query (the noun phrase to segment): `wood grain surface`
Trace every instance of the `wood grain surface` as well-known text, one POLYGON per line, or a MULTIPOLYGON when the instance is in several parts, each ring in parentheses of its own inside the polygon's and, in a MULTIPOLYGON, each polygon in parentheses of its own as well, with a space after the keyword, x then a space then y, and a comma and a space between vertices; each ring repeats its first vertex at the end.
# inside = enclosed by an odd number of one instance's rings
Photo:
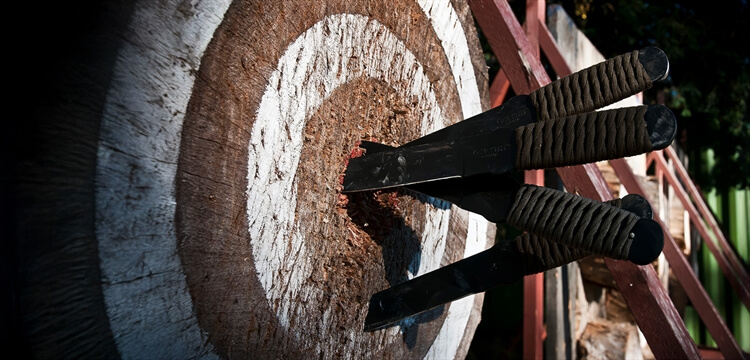
POLYGON ((481 295, 469 297, 378 332, 361 332, 371 294, 485 249, 494 238, 494 224, 440 201, 403 190, 341 195, 341 176, 360 139, 375 140, 396 146, 488 109, 487 73, 470 10, 464 2, 405 1, 401 2, 347 1, 258 3, 238 0, 193 3, 176 1, 146 2, 104 7, 97 27, 82 39, 96 56, 73 60, 58 88, 66 89, 49 112, 55 114, 33 129, 48 145, 47 151, 30 154, 18 185, 23 200, 18 242, 23 335, 32 353, 45 357, 78 357, 81 353, 124 358, 463 358, 466 353, 481 313, 481 295))

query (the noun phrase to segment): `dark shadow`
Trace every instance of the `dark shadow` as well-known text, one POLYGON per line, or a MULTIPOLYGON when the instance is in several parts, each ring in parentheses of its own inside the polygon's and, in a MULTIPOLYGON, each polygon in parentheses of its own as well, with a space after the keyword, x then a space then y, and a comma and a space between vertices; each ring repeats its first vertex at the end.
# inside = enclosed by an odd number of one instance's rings
POLYGON ((419 192, 407 188, 402 191, 407 194, 421 202, 421 203, 430 205, 441 210, 449 210, 452 205, 450 202, 437 198, 429 196, 419 192))
MULTIPOLYGON (((381 247, 386 279, 391 287, 409 281, 409 275, 422 275, 416 274, 420 267, 422 246, 420 237, 410 226, 406 224, 402 215, 398 209, 398 197, 406 193, 402 188, 388 191, 381 190, 351 193, 347 194, 348 198, 347 213, 354 223, 367 233, 373 241, 381 247)), ((416 316, 404 319, 398 325, 402 330, 404 342, 410 350, 417 342, 419 324, 430 322, 442 316, 445 306, 442 306, 416 316)), ((408 191, 409 195, 414 197, 422 202, 444 210, 450 208, 450 203, 414 192, 408 191)))
POLYGON ((407 318, 397 324, 401 327, 401 331, 403 335, 403 340, 409 349, 411 349, 415 346, 418 336, 419 331, 418 330, 420 324, 424 323, 428 323, 441 317, 445 310, 446 304, 417 315, 407 318))
MULTIPOLYGON (((523 359, 523 281, 517 281, 512 283, 495 287, 485 291, 481 320, 477 327, 466 357, 467 360, 494 359, 523 359)), ((514 238, 522 234, 520 230, 501 222, 497 227, 496 243, 514 238)))
POLYGON ((95 181, 100 124, 114 68, 136 5, 130 1, 111 1, 49 2, 42 6, 28 2, 8 3, 7 14, 33 14, 35 31, 7 37, 7 43, 15 56, 4 57, 4 68, 9 69, 4 76, 4 85, 11 90, 4 95, 5 107, 3 118, 2 153, 0 183, 4 192, 0 198, 2 241, 0 248, 1 294, 0 299, 0 336, 6 349, 18 359, 73 356, 81 353, 96 358, 119 358, 104 299, 97 240, 95 232, 95 181))

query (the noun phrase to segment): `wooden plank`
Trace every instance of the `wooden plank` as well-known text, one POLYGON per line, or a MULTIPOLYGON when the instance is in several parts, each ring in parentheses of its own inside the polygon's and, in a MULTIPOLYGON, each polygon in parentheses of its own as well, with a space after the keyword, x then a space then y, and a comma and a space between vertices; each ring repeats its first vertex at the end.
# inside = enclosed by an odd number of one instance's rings
POLYGON ((662 155, 658 152, 653 152, 652 157, 658 168, 662 169, 663 173, 688 212, 691 221, 704 239, 704 242, 716 259, 720 268, 746 308, 750 309, 750 291, 743 281, 741 281, 731 267, 725 253, 721 251, 711 239, 706 225, 699 215, 697 210, 685 190, 676 178, 675 174, 670 171, 662 155))
POLYGON ((669 147, 663 151, 674 164, 675 171, 685 185, 696 206, 703 218, 708 223, 717 239, 723 251, 726 255, 732 268, 739 277, 745 288, 750 288, 750 277, 739 258, 732 248, 718 224, 712 212, 708 207, 702 194, 697 188, 673 149, 669 147))
MULTIPOLYGON (((637 322, 657 358, 701 358, 696 346, 690 337, 683 322, 651 266, 638 266, 629 262, 608 259, 607 264, 617 281, 618 286, 636 315, 637 322)), ((551 82, 538 59, 534 57, 530 44, 506 0, 496 0, 492 3, 475 0, 470 0, 469 4, 475 17, 504 69, 516 93, 524 94, 551 82)), ((603 202, 612 198, 606 182, 594 163, 581 166, 565 167, 557 169, 567 190, 603 202)))
POLYGON ((491 107, 496 107, 501 105, 504 101, 507 95, 508 91, 510 87, 510 83, 507 78, 502 68, 500 69, 496 75, 491 86, 489 91, 490 97, 491 107))
MULTIPOLYGON (((715 340, 724 355, 728 358, 742 358, 742 352, 729 329, 716 308, 708 294, 696 276, 683 253, 661 219, 656 215, 655 219, 662 227, 665 239, 665 243, 663 252, 673 272, 679 281, 705 325, 709 332, 715 340)), ((624 158, 610 161, 610 163, 620 178, 628 193, 638 194, 648 199, 645 189, 634 175, 624 158)))
POLYGON ((543 85, 549 84, 550 80, 539 60, 532 57, 534 53, 532 46, 525 34, 508 3, 504 0, 487 1, 479 0, 468 0, 473 14, 483 31, 493 52, 497 58, 516 94, 527 94, 543 85))
MULTIPOLYGON (((523 334, 523 355, 524 359, 542 359, 543 353, 544 311, 544 274, 540 273, 524 277, 524 311, 523 334)), ((532 170, 530 171, 525 171, 524 176, 525 183, 544 186, 544 170, 532 170)))
POLYGON ((570 344, 571 340, 567 335, 571 333, 568 329, 569 320, 566 322, 570 315, 575 313, 568 299, 570 298, 565 290, 568 284, 565 280, 567 273, 562 270, 570 265, 564 265, 545 272, 544 287, 544 324, 545 334, 542 352, 547 359, 565 359, 571 348, 570 344))

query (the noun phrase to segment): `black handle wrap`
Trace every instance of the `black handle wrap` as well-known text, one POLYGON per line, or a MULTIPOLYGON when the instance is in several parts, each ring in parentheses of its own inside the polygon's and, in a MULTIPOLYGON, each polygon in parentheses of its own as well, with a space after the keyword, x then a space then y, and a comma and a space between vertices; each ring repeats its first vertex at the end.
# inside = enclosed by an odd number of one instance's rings
POLYGON ((515 129, 518 148, 515 165, 515 169, 537 169, 582 164, 640 154, 650 152, 653 148, 645 119, 643 119, 649 106, 636 106, 581 114, 532 124, 515 129))
POLYGON ((653 82, 640 62, 638 57, 639 51, 637 50, 610 59, 557 80, 529 94, 536 110, 538 121, 547 121, 554 118, 559 118, 579 113, 589 112, 603 107, 650 88, 653 82))
MULTIPOLYGON (((581 249, 572 248, 564 244, 552 241, 549 241, 532 234, 525 233, 513 239, 513 244, 518 252, 526 256, 522 256, 522 261, 525 275, 529 275, 543 272, 592 255, 591 252, 581 249)), ((604 203, 617 208, 622 208, 622 199, 618 198, 604 203)))
POLYGON ((636 222, 640 219, 637 215, 609 204, 556 190, 532 185, 523 185, 517 192, 515 201, 506 221, 509 224, 543 239, 554 241, 578 249, 616 259, 627 259, 632 242, 631 231, 636 222))
POLYGON ((549 241, 528 233, 524 233, 513 240, 516 250, 520 253, 527 256, 522 256, 522 263, 524 274, 529 275, 546 271, 583 258, 592 254, 586 250, 572 248, 560 243, 549 241))

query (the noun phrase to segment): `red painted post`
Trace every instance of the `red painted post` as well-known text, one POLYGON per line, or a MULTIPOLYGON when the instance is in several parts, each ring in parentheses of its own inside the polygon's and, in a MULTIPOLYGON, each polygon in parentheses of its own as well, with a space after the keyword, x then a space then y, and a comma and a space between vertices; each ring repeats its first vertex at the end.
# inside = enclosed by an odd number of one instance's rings
MULTIPOLYGON (((619 288, 635 315, 638 324, 657 358, 700 358, 700 353, 688 333, 683 322, 660 283, 652 266, 637 266, 627 261, 606 260, 619 288)), ((538 59, 533 56, 533 50, 506 0, 485 1, 469 0, 469 4, 476 20, 486 36, 490 45, 503 67, 517 94, 527 94, 531 91, 550 82, 549 78, 538 59)), ((581 166, 559 168, 558 171, 568 191, 601 201, 611 200, 611 196, 606 182, 594 163, 581 166)))
POLYGON ((544 315, 544 273, 540 273, 524 277, 524 307, 523 312, 524 316, 523 335, 523 359, 542 359, 543 353, 543 337, 544 327, 543 323, 544 315))
MULTIPOLYGON (((524 277, 524 321, 523 350, 524 358, 541 360, 543 356, 544 308, 544 273, 524 277)), ((540 63, 539 34, 539 23, 544 17, 545 0, 526 0, 526 36, 530 43, 535 62, 540 63)), ((525 171, 525 183, 544 186, 544 170, 539 170, 525 171)))
POLYGON ((501 105, 504 101, 507 95, 508 91, 510 87, 510 83, 507 78, 503 70, 501 68, 496 75, 490 88, 490 97, 491 107, 496 107, 501 105))
MULTIPOLYGON (((523 359, 536 359, 541 360, 543 356, 544 310, 544 274, 540 273, 524 277, 524 312, 523 335, 523 359)), ((525 183, 544 186, 544 171, 540 170, 525 171, 525 183)))

